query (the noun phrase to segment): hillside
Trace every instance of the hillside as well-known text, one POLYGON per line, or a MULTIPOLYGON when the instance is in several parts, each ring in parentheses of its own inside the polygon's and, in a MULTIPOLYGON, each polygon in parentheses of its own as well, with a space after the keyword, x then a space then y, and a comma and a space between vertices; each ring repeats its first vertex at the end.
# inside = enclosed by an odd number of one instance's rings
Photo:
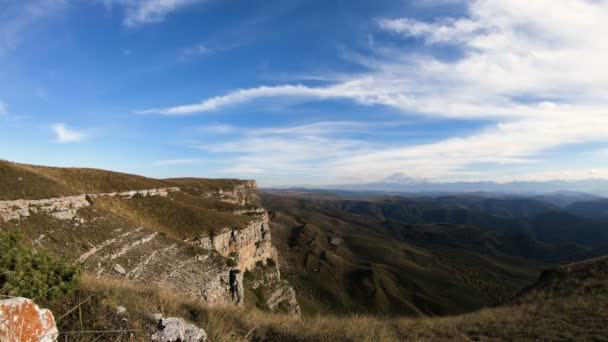
POLYGON ((608 218, 608 199, 593 199, 595 200, 580 201, 573 203, 566 207, 566 210, 576 215, 593 219, 606 221, 608 218))
POLYGON ((272 211, 271 224, 274 242, 282 256, 281 268, 284 274, 296 288, 304 312, 367 313, 386 315, 441 315, 467 312, 504 301, 535 280, 540 271, 542 263, 502 255, 482 254, 474 249, 487 242, 479 240, 467 242, 470 233, 456 234, 448 238, 453 244, 437 240, 448 236, 438 230, 435 239, 428 227, 422 225, 419 237, 411 227, 404 235, 393 232, 391 227, 369 215, 355 215, 320 202, 269 195, 264 195, 264 206, 272 211))
POLYGON ((398 341, 577 341, 604 341, 608 335, 608 328, 605 323, 608 319, 608 279, 605 274, 606 258, 561 267, 552 271, 544 272, 556 274, 549 283, 543 277, 523 295, 507 304, 466 314, 437 318, 384 318, 361 315, 351 316, 335 316, 331 315, 305 316, 298 320, 282 315, 265 313, 253 308, 210 308, 167 292, 160 292, 155 288, 135 287, 116 281, 86 279, 81 290, 70 297, 47 304, 57 312, 65 312, 79 303, 79 298, 91 298, 81 310, 70 313, 60 323, 61 331, 75 331, 68 336, 77 340, 92 341, 92 339, 75 339, 87 335, 78 335, 79 330, 135 330, 134 332, 92 336, 103 341, 127 340, 128 335, 145 341, 145 330, 141 330, 147 323, 147 314, 151 312, 161 312, 166 315, 184 317, 205 329, 211 341, 349 341, 387 342, 398 341), (127 307, 127 313, 121 316, 116 313, 117 304, 127 307), (555 288, 565 289, 556 293, 555 288), (569 268, 577 271, 568 272, 569 268))
POLYGON ((296 288, 304 312, 361 313, 389 315, 444 315, 470 311, 504 302, 536 279, 543 265, 587 259, 602 254, 608 244, 607 229, 584 218, 575 216, 551 204, 534 199, 502 198, 497 199, 475 196, 453 196, 430 198, 403 198, 395 196, 373 196, 355 198, 329 192, 289 191, 264 193, 263 205, 271 211, 271 225, 274 241, 282 257, 281 270, 296 288))
POLYGON ((0 231, 15 233, 23 245, 42 253, 46 253, 82 268, 87 276, 110 278, 172 291, 177 295, 189 296, 210 305, 247 304, 270 310, 281 310, 295 314, 300 312, 291 288, 281 277, 276 265, 278 255, 272 244, 266 211, 259 205, 258 189, 255 181, 195 179, 176 179, 160 180, 102 170, 43 167, 2 162, 0 178, 0 198, 10 200, 0 200, 0 231), (245 273, 274 278, 272 282, 254 283, 244 277, 245 273), (257 296, 246 297, 246 293, 263 285, 265 290, 256 292, 257 296))
POLYGON ((97 169, 79 168, 62 168, 21 164, 0 160, 0 200, 33 199, 38 199, 76 195, 87 193, 99 193, 118 192, 180 186, 196 188, 200 191, 208 191, 222 189, 228 190, 243 182, 239 180, 223 179, 212 180, 204 179, 169 179, 165 180, 153 179, 140 176, 97 169))
POLYGON ((459 339, 567 339, 572 336, 593 339, 606 333, 598 322, 606 317, 593 311, 606 304, 605 259, 596 259, 543 272, 535 286, 541 272, 553 263, 585 259, 599 254, 606 243, 600 223, 577 216, 543 201, 471 196, 453 196, 430 198, 404 198, 393 196, 347 197, 329 192, 276 194, 260 193, 255 181, 187 178, 161 180, 100 170, 52 168, 1 162, 0 185, 0 242, 8 249, 0 278, 1 295, 16 296, 28 294, 56 314, 61 337, 79 341, 149 340, 152 314, 159 313, 183 318, 205 329, 213 341, 387 341, 459 339), (50 272, 53 289, 46 292, 45 272, 50 272))

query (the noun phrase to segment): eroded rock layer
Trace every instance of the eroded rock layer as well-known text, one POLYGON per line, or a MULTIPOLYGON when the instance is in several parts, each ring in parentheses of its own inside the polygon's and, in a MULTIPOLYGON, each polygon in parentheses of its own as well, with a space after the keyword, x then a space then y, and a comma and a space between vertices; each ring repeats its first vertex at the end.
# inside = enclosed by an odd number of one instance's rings
MULTIPOLYGON (((265 209, 258 206, 259 200, 258 189, 255 181, 244 181, 230 189, 224 188, 200 192, 188 192, 188 186, 183 187, 184 193, 179 196, 180 188, 176 187, 83 195, 34 200, 0 201, 0 223, 11 224, 13 229, 23 230, 30 229, 26 234, 34 247, 50 250, 83 265, 86 272, 94 276, 116 278, 169 289, 182 294, 199 298, 210 305, 216 305, 232 303, 240 304, 246 301, 243 285, 243 275, 261 265, 266 265, 267 270, 280 280, 277 249, 272 245, 268 214, 265 209), (136 200, 148 196, 167 197, 166 201, 177 203, 186 196, 192 200, 184 208, 198 210, 194 204, 197 198, 225 203, 230 207, 220 205, 199 210, 220 210, 225 215, 244 218, 234 221, 247 222, 239 225, 226 221, 216 222, 221 226, 211 231, 201 231, 196 238, 180 239, 167 234, 152 224, 153 220, 140 220, 137 213, 125 212, 120 201, 142 205, 149 202, 136 200), (111 205, 97 205, 97 198, 113 198, 111 205)), ((267 307, 272 310, 279 307, 280 302, 289 307, 297 306, 293 289, 284 281, 264 283, 271 293, 267 307)), ((299 313, 299 309, 289 312, 299 313)))

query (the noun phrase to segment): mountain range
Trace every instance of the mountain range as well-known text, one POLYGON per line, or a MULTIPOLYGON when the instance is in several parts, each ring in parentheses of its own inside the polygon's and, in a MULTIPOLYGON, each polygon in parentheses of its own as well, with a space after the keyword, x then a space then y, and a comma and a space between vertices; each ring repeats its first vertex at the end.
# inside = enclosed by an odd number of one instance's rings
POLYGON ((569 192, 583 196, 587 194, 599 196, 608 196, 608 180, 602 179, 562 180, 501 182, 486 181, 470 182, 439 182, 426 178, 409 176, 402 173, 396 173, 379 181, 367 183, 337 184, 320 186, 303 186, 307 188, 317 188, 343 190, 372 191, 393 192, 440 193, 485 192, 500 194, 549 194, 559 192, 569 192))

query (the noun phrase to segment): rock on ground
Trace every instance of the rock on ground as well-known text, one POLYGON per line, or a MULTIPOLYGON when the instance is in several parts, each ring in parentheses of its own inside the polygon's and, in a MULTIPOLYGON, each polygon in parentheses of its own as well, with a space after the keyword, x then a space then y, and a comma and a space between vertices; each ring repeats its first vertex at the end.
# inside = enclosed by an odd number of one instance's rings
POLYGON ((52 342, 57 341, 58 336, 58 332, 53 315, 48 309, 40 309, 32 300, 25 298, 12 298, 0 301, 0 341, 7 342, 52 342))
POLYGON ((157 314, 154 317, 156 321, 156 331, 152 336, 152 341, 165 342, 203 342, 207 341, 207 335, 205 331, 192 324, 184 322, 184 319, 172 317, 163 319, 161 315, 157 314))

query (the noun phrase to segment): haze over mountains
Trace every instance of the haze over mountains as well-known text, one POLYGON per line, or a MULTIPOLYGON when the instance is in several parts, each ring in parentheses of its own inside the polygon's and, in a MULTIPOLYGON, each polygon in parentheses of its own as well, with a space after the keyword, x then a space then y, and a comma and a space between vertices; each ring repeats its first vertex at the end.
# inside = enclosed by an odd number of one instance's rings
POLYGON ((519 181, 505 182, 483 181, 438 182, 428 178, 409 176, 403 173, 396 173, 379 181, 366 183, 338 184, 331 184, 320 186, 313 186, 303 185, 304 188, 327 189, 373 191, 396 192, 458 193, 469 192, 486 192, 500 194, 544 194, 561 193, 568 196, 575 196, 580 195, 580 199, 594 197, 587 195, 608 196, 608 179, 558 180, 536 181, 519 181))

